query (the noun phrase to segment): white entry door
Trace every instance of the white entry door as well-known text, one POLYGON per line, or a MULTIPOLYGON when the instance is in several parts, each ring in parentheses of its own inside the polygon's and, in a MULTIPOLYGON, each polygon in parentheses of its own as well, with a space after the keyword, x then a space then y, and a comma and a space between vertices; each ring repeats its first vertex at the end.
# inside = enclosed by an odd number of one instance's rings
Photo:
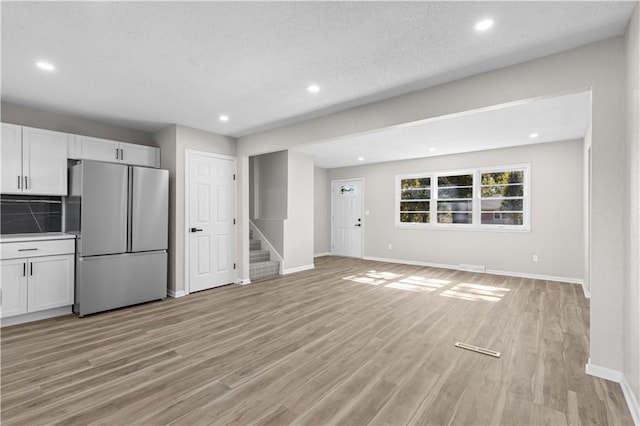
POLYGON ((332 254, 340 256, 358 257, 362 258, 362 234, 364 225, 362 216, 363 202, 363 180, 344 180, 332 182, 332 254))
POLYGON ((203 290, 234 282, 236 277, 235 264, 235 185, 234 181, 235 165, 234 159, 208 155, 201 153, 187 152, 187 172, 189 176, 188 189, 189 193, 187 227, 189 245, 188 274, 189 282, 186 288, 188 292, 203 290))

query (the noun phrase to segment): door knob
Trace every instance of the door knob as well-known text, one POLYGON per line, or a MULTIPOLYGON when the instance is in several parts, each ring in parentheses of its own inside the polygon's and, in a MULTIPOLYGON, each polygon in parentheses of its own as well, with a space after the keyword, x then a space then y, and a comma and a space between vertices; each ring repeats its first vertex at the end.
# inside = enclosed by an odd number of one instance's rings
POLYGON ((199 228, 192 227, 190 230, 190 232, 195 233, 195 232, 199 232, 203 231, 203 229, 199 229, 199 228))

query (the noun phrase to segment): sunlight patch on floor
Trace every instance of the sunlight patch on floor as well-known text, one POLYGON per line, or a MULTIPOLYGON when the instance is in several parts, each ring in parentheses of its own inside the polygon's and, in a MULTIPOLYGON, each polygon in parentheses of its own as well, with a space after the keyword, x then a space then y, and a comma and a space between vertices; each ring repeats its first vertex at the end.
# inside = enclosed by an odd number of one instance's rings
POLYGON ((403 278, 405 275, 384 271, 371 270, 361 274, 348 276, 341 278, 349 281, 377 286, 385 283, 385 287, 390 288, 408 291, 421 292, 425 292, 429 293, 439 289, 451 283, 451 281, 414 275, 403 278))
POLYGON ((418 276, 412 276, 393 282, 385 286, 386 287, 410 291, 423 292, 427 292, 429 293, 439 289, 451 282, 449 281, 430 278, 425 278, 418 276))
POLYGON ((470 283, 462 283, 440 293, 442 296, 455 298, 472 301, 482 301, 499 302, 510 289, 485 285, 470 283))

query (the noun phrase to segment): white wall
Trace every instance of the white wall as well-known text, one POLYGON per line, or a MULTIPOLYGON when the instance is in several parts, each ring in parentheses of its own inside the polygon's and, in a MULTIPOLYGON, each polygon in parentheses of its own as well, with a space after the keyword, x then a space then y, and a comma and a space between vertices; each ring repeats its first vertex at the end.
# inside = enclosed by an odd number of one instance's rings
MULTIPOLYGON (((624 376, 635 398, 635 409, 640 410, 640 74, 639 57, 640 45, 639 41, 640 25, 640 5, 637 3, 626 35, 627 101, 627 128, 626 165, 627 199, 625 223, 626 233, 625 282, 624 297, 625 301, 623 339, 624 376)), ((636 411, 636 422, 640 424, 640 411, 636 411)))
POLYGON ((299 123, 240 138, 238 142, 238 154, 242 156, 287 149, 301 144, 349 135, 413 121, 521 100, 592 90, 593 98, 592 133, 593 167, 591 248, 593 261, 590 266, 591 286, 591 322, 590 355, 592 364, 622 372, 624 267, 623 210, 625 206, 624 167, 626 131, 625 56, 623 37, 617 37, 538 59, 362 106, 299 123))
POLYGON ((284 273, 299 270, 313 268, 314 245, 313 241, 314 211, 312 207, 314 202, 314 172, 313 159, 307 155, 298 152, 288 151, 288 211, 287 218, 284 222, 284 273))
POLYGON ((330 180, 364 177, 365 181, 364 209, 371 212, 364 219, 364 256, 369 257, 452 265, 467 264, 484 266, 488 269, 524 274, 542 275, 580 280, 583 274, 582 181, 582 140, 512 148, 334 169, 329 170, 330 180), (395 176, 399 174, 453 170, 479 167, 507 165, 529 163, 531 178, 531 232, 471 231, 440 229, 411 229, 395 227, 396 205, 395 176), (539 263, 531 261, 534 254, 539 255, 539 263), (387 249, 390 243, 394 249, 387 249))
POLYGON ((11 103, 1 102, 1 121, 3 122, 44 129, 68 133, 101 138, 137 144, 152 146, 157 146, 155 143, 151 133, 115 126, 109 125, 86 119, 28 107, 11 103))
POLYGON ((328 175, 328 170, 323 168, 315 167, 314 174, 314 255, 329 253, 331 252, 331 220, 330 207, 331 203, 330 182, 328 175))

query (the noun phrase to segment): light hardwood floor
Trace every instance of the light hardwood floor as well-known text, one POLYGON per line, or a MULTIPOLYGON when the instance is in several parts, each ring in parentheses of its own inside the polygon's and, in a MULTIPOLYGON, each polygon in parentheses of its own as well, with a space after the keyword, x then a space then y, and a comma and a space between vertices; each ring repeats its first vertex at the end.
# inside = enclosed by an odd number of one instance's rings
POLYGON ((75 424, 127 425, 132 424, 340 424, 344 425, 461 424, 487 425, 508 424, 567 424, 632 425, 619 385, 585 375, 588 343, 589 304, 578 285, 340 258, 316 258, 316 269, 243 286, 227 286, 191 295, 85 317, 70 316, 2 329, 1 415, 2 425, 75 424), (499 359, 453 347, 457 340, 503 352, 499 359))

